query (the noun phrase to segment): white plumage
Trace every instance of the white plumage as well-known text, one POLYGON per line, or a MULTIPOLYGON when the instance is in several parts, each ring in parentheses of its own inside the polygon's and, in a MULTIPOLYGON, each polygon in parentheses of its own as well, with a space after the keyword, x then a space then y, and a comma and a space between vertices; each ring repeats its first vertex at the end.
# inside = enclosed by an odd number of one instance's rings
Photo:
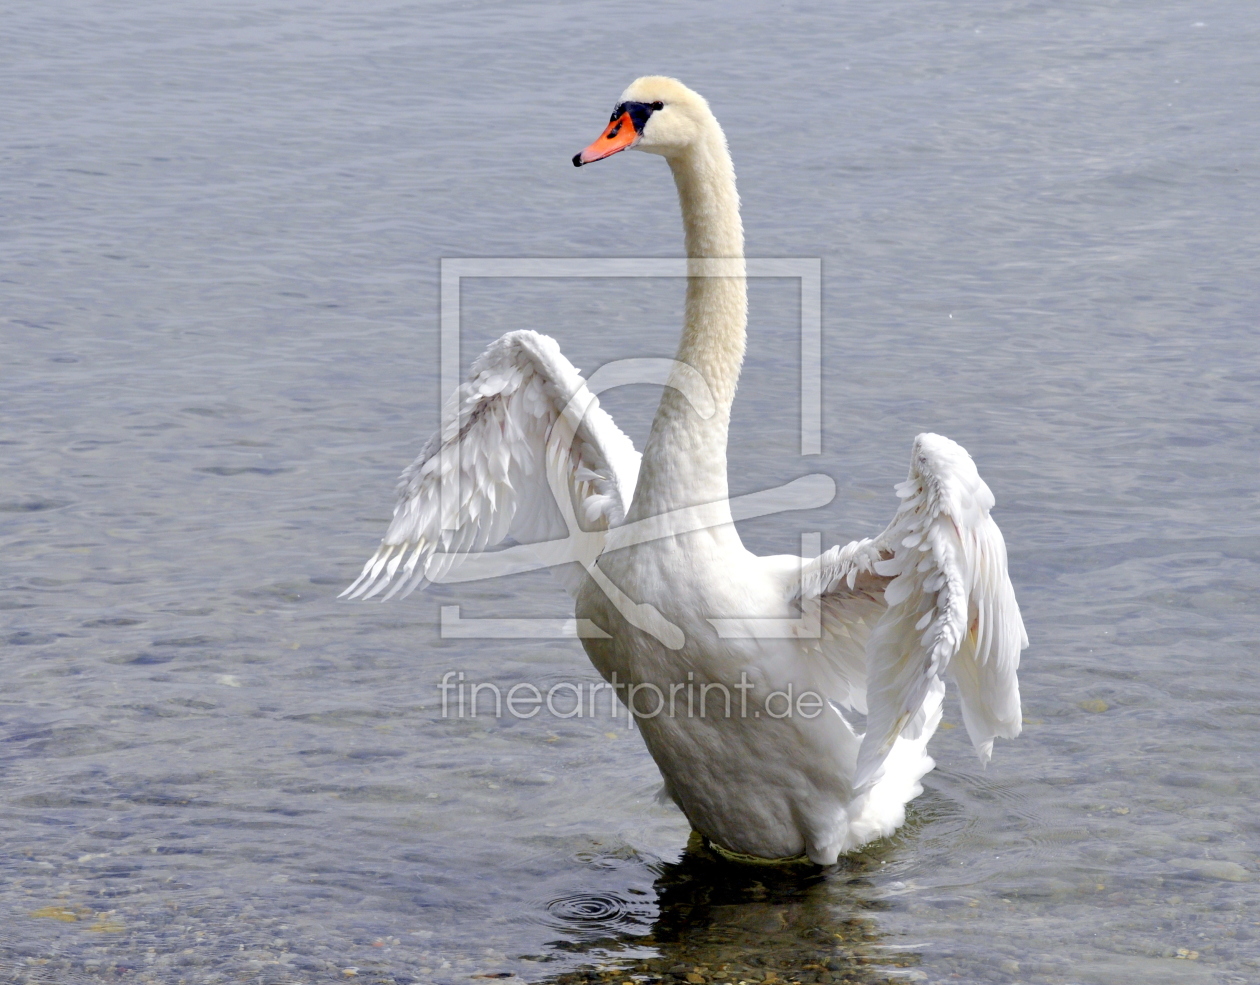
POLYGON ((494 570, 511 570, 521 550, 554 567, 576 601, 576 613, 604 632, 582 642, 603 678, 674 696, 747 684, 741 696, 796 695, 795 714, 730 711, 642 715, 637 723, 673 798, 699 832, 727 850, 768 859, 807 855, 820 865, 895 829, 933 762, 925 749, 940 720, 946 679, 956 682, 967 729, 981 761, 989 761, 994 738, 1018 736, 1022 724, 1016 669, 1027 638, 1008 576, 1004 539, 990 515, 995 500, 963 447, 930 432, 915 438, 908 479, 896 487, 902 504, 883 533, 809 558, 752 556, 739 541, 728 503, 725 454, 730 411, 743 357, 746 322, 743 240, 733 171, 721 129, 702 98, 675 80, 649 76, 628 88, 605 134, 574 160, 580 165, 631 147, 665 156, 678 186, 689 258, 735 263, 720 275, 689 278, 686 317, 677 359, 647 375, 667 385, 642 457, 602 409, 593 391, 548 336, 516 331, 490 345, 448 406, 444 425, 400 479, 396 512, 379 549, 344 595, 386 598, 453 575, 462 564, 478 572, 479 554, 511 538, 526 547, 495 555, 494 570), (822 696, 810 715, 801 710, 806 693, 822 696), (864 736, 849 722, 854 713, 868 716, 864 736))
POLYGON ((580 504, 585 524, 593 528, 590 539, 572 538, 570 557, 547 556, 550 563, 577 561, 603 544, 602 531, 623 521, 637 478, 640 457, 551 337, 519 330, 497 340, 475 362, 469 379, 448 403, 444 425, 400 478, 394 515, 381 546, 343 596, 370 598, 392 585, 385 597, 408 594, 425 582, 447 577, 466 555, 498 545, 510 536, 522 544, 552 541, 566 537, 568 529, 551 487, 553 479, 571 503, 580 504))

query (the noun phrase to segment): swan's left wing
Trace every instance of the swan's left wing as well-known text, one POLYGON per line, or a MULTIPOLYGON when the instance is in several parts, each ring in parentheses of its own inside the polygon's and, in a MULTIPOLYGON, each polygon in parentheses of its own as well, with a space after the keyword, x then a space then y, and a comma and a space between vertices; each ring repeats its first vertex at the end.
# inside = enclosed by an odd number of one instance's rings
POLYGON ((867 787, 878 779, 885 759, 898 738, 917 739, 939 704, 927 698, 941 691, 945 674, 954 679, 959 690, 964 721, 981 761, 988 762, 995 736, 1014 738, 1022 729, 1017 674, 1020 653, 1028 641, 1008 574, 1005 540, 989 513, 995 500, 966 451, 948 438, 926 432, 916 437, 908 479, 896 488, 902 503, 891 524, 879 537, 832 549, 805 567, 800 598, 818 598, 823 606, 856 613, 853 597, 872 597, 881 585, 884 610, 865 642, 865 685, 868 726, 859 754, 855 788, 867 787))
POLYGON ((637 479, 639 453, 602 408, 584 380, 550 337, 530 331, 515 331, 496 340, 475 362, 470 376, 451 399, 444 424, 400 478, 393 518, 381 545, 343 596, 370 598, 389 587, 385 599, 399 592, 405 595, 428 580, 437 580, 510 537, 522 544, 535 545, 548 564, 594 560, 608 528, 622 522, 637 479))

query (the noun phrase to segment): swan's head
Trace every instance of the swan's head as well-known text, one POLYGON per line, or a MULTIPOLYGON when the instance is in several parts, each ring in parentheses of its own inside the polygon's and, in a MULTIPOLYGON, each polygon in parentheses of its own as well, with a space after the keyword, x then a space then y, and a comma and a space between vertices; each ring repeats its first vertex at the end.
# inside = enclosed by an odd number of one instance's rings
POLYGON ((597 140, 573 158, 573 164, 578 167, 631 148, 670 157, 680 154, 716 128, 716 122, 706 100, 675 79, 661 76, 646 76, 635 81, 623 92, 604 132, 597 140))

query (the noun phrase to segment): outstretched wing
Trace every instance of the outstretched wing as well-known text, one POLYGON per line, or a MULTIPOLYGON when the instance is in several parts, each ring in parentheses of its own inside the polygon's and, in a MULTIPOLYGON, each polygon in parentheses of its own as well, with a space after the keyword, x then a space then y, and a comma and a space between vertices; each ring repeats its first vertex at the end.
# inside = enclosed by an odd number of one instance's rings
POLYGON ((989 761, 995 736, 1013 738, 1022 730, 1017 675, 1020 653, 1028 641, 1007 571, 1006 543, 989 513, 995 501, 966 450, 948 438, 926 432, 916 437, 908 479, 896 487, 902 503, 891 524, 879 537, 832 549, 806 566, 801 583, 802 598, 819 598, 826 613, 851 625, 870 624, 868 604, 882 585, 883 610, 865 642, 865 667, 848 652, 832 656, 852 685, 849 705, 863 711, 858 684, 864 682, 867 730, 859 752, 855 788, 862 789, 878 779, 884 762, 898 738, 917 739, 939 704, 927 699, 941 691, 945 674, 955 681, 960 693, 964 722, 981 761, 989 761))
POLYGON ((636 484, 640 457, 630 440, 616 426, 552 338, 530 331, 515 331, 498 339, 475 361, 469 378, 450 400, 442 426, 400 478, 393 518, 380 547, 342 596, 370 598, 392 585, 385 599, 401 592, 404 596, 422 584, 448 573, 462 558, 502 543, 509 536, 524 544, 552 541, 547 561, 579 560, 582 552, 591 550, 590 538, 570 529, 575 517, 581 517, 587 531, 599 531, 622 522, 636 484))

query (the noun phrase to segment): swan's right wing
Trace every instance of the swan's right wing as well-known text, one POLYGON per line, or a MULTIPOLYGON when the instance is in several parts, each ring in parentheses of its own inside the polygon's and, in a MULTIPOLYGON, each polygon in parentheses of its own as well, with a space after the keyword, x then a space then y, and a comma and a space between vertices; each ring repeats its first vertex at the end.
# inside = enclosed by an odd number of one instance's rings
POLYGON ((547 543, 547 563, 581 560, 591 551, 598 552, 604 530, 623 521, 636 484, 640 455, 604 410, 552 338, 530 331, 515 331, 498 339, 475 361, 470 376, 453 397, 442 426, 399 480, 395 512, 381 545, 343 596, 370 598, 393 584, 386 597, 410 592, 426 581, 440 578, 469 556, 500 544, 509 536, 523 544, 547 543))
POLYGON ((804 566, 798 598, 821 602, 824 634, 822 649, 839 681, 837 701, 867 714, 867 729, 859 753, 854 789, 867 788, 879 779, 884 763, 898 738, 919 739, 925 726, 933 728, 946 674, 959 688, 964 721, 980 760, 988 762, 995 736, 1016 737, 1022 725, 1017 675, 1020 653, 1028 641, 1008 574, 1005 540, 989 513, 995 500, 966 451, 948 438, 926 432, 916 437, 908 479, 896 488, 902 503, 889 527, 878 537, 835 548, 804 566), (841 629, 828 631, 828 618, 841 629))
POLYGON ((908 479, 896 488, 902 504, 889 527, 876 540, 886 558, 873 564, 876 572, 892 579, 883 592, 887 611, 872 633, 868 646, 868 730, 859 753, 856 788, 877 781, 884 760, 899 736, 916 739, 937 705, 927 698, 942 691, 946 672, 958 685, 964 722, 981 762, 989 761, 995 736, 1013 738, 1021 732, 1022 720, 1017 676, 1020 654, 1028 640, 1008 573, 1005 540, 989 513, 995 500, 965 449, 948 438, 926 432, 916 437, 908 479))

